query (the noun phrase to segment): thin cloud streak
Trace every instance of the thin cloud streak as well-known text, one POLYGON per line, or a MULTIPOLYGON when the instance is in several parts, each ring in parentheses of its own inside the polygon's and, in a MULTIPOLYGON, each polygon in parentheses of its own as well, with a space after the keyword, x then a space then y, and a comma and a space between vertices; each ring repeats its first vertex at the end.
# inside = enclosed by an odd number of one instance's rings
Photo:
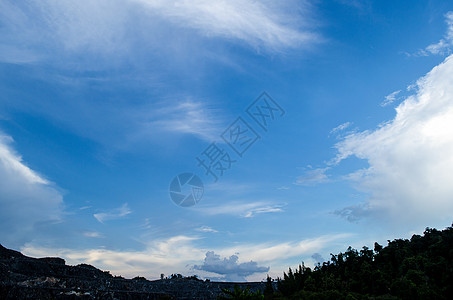
POLYGON ((168 105, 159 109, 153 114, 156 119, 148 122, 144 121, 142 125, 144 129, 148 128, 153 131, 158 130, 179 134, 188 134, 196 136, 201 139, 210 142, 218 138, 221 131, 220 121, 222 118, 218 116, 221 115, 220 111, 209 108, 202 103, 189 100, 170 106, 168 105))
POLYGON ((401 92, 401 90, 397 90, 386 96, 385 99, 380 105, 383 107, 387 106, 391 104, 397 100, 398 99, 397 95, 401 92))
POLYGON ((100 223, 104 223, 106 221, 114 220, 122 218, 132 213, 127 203, 124 203, 121 207, 105 212, 104 212, 93 214, 94 218, 100 222, 100 223))
POLYGON ((343 123, 334 128, 330 131, 329 136, 334 134, 338 134, 338 133, 343 131, 348 128, 354 123, 351 122, 347 122, 343 123))
POLYGON ((327 167, 323 168, 319 168, 306 171, 304 175, 298 177, 294 183, 295 185, 308 186, 314 185, 327 182, 330 180, 326 174, 326 173, 330 168, 331 167, 327 167))
POLYGON ((202 227, 195 229, 198 231, 208 233, 217 233, 218 231, 208 226, 202 226, 202 227))
POLYGON ((246 203, 238 201, 234 201, 226 204, 215 206, 198 206, 191 209, 202 214, 209 215, 230 215, 247 218, 252 218, 259 214, 272 213, 280 213, 284 211, 285 204, 276 204, 269 202, 260 201, 256 202, 246 203))

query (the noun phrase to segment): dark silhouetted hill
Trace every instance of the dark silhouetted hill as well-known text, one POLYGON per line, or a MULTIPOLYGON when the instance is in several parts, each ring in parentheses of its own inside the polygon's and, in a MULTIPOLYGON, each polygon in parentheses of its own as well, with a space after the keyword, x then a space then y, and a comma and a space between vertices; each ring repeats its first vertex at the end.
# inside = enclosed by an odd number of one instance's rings
POLYGON ((222 293, 222 289, 231 289, 235 286, 242 288, 250 287, 254 291, 264 288, 264 283, 236 283, 206 282, 193 277, 176 276, 172 279, 149 281, 142 277, 137 277, 133 279, 125 279, 121 277, 112 276, 109 272, 100 270, 90 265, 82 264, 75 266, 66 265, 64 259, 51 257, 43 258, 33 258, 25 256, 19 252, 8 249, 0 245, 0 299, 201 299, 215 299, 222 293))

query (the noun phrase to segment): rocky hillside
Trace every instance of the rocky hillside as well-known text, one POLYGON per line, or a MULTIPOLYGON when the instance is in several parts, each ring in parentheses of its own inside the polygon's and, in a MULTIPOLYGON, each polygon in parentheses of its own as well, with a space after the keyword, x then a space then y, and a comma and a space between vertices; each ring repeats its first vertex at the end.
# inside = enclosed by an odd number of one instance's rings
POLYGON ((236 283, 206 282, 196 279, 180 278, 149 281, 142 278, 132 279, 127 279, 112 276, 109 272, 102 271, 90 265, 84 264, 73 266, 66 265, 64 260, 60 258, 33 258, 25 256, 19 252, 8 249, 0 245, 0 299, 201 299, 216 299, 221 292, 222 288, 232 289, 236 284, 242 288, 249 287, 251 291, 264 288, 264 283, 236 283))

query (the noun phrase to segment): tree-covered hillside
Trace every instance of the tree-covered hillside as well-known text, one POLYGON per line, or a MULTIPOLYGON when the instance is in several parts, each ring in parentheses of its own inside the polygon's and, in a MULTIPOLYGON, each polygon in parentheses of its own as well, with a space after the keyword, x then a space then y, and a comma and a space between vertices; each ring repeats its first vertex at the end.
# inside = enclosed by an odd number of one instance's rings
POLYGON ((364 247, 359 251, 349 247, 346 252, 331 256, 331 260, 318 265, 312 270, 302 264, 295 270, 290 270, 278 279, 278 292, 265 295, 269 299, 401 299, 453 299, 453 225, 441 231, 434 229, 427 228, 422 236, 414 234, 410 240, 400 239, 389 241, 387 246, 383 247, 377 243, 374 244, 374 250, 364 247))

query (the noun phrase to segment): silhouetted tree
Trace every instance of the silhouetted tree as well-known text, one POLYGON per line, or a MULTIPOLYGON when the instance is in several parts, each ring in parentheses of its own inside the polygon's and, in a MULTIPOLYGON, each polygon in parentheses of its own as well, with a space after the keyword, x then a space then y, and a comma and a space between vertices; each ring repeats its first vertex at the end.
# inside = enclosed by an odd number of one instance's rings
POLYGON ((296 299, 453 299, 453 225, 441 231, 436 229, 426 228, 423 235, 413 235, 410 240, 400 239, 388 241, 388 245, 384 247, 377 243, 374 244, 374 251, 365 246, 359 251, 349 247, 345 252, 335 255, 331 254, 331 260, 317 265, 312 272, 302 264, 294 271, 290 268, 277 283, 278 291, 273 293, 274 299, 285 299, 289 297, 296 299))
POLYGON ((233 290, 230 290, 223 288, 222 291, 225 295, 221 295, 216 299, 223 300, 227 299, 244 300, 262 300, 265 298, 264 297, 258 289, 256 292, 252 293, 248 287, 242 290, 239 286, 235 285, 233 290))
POLYGON ((271 277, 268 274, 265 287, 263 294, 264 294, 264 299, 272 299, 274 291, 273 284, 271 277))

